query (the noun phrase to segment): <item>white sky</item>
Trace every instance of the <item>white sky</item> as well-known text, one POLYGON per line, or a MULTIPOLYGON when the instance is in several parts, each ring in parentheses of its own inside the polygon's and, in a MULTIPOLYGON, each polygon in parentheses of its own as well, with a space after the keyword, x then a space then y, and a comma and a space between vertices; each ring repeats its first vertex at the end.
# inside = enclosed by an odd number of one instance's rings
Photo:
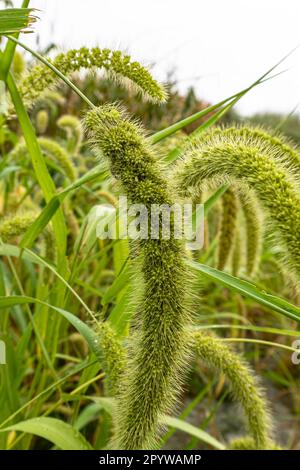
MULTIPOLYGON (((153 73, 159 79, 164 80, 168 71, 175 68, 175 76, 178 80, 180 89, 184 90, 191 85, 195 85, 198 97, 214 103, 244 88, 262 74, 279 60, 288 52, 300 43, 300 0, 83 0, 32 0, 30 5, 43 10, 39 14, 41 19, 35 29, 39 36, 41 45, 45 47, 51 40, 63 48, 79 47, 83 45, 118 48, 129 51, 135 59, 140 60, 145 64, 155 63, 153 73)), ((241 101, 237 109, 244 114, 267 110, 288 113, 300 102, 300 47, 281 67, 290 71, 258 87, 241 101)), ((22 40, 33 46, 34 42, 34 35, 23 35, 22 40)))

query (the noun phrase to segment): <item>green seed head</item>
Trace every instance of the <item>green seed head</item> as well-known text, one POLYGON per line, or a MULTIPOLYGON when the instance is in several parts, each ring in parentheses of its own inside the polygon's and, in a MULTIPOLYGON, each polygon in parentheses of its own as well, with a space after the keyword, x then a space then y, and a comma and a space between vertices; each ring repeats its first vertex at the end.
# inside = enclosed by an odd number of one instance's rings
POLYGON ((68 147, 69 152, 76 155, 79 151, 82 143, 83 137, 83 132, 80 120, 76 116, 70 115, 63 115, 57 120, 57 125, 65 131, 67 135, 68 147))
POLYGON ((126 355, 125 350, 122 346, 116 334, 108 321, 98 321, 95 329, 98 335, 99 340, 96 346, 97 353, 96 355, 102 368, 105 373, 105 388, 106 394, 112 396, 119 395, 120 382, 126 368, 126 355))
MULTIPOLYGON (((51 139, 44 137, 39 137, 37 140, 39 144, 44 155, 48 156, 50 158, 62 169, 64 174, 72 181, 76 180, 77 174, 77 170, 73 162, 71 157, 63 147, 55 141, 51 139)), ((14 148, 11 153, 11 157, 18 162, 19 159, 28 157, 28 150, 26 144, 23 142, 19 142, 14 148)))
POLYGON ((262 250, 263 238, 263 219, 259 202, 257 198, 253 192, 248 190, 249 191, 239 191, 239 203, 244 217, 246 237, 246 271, 248 276, 251 277, 255 274, 259 265, 262 250))
POLYGON ((223 194, 222 203, 222 216, 220 229, 219 233, 218 256, 218 269, 224 269, 227 262, 231 253, 234 243, 236 232, 237 210, 237 204, 235 192, 230 188, 223 194))
MULTIPOLYGON (((0 225, 0 237, 5 243, 13 241, 16 238, 24 234, 29 227, 30 227, 37 217, 38 213, 34 211, 28 211, 28 212, 12 214, 7 216, 1 220, 0 225)), ((46 258, 52 261, 55 259, 56 253, 53 232, 52 228, 50 226, 45 228, 42 234, 44 240, 45 250, 45 254, 46 258)))

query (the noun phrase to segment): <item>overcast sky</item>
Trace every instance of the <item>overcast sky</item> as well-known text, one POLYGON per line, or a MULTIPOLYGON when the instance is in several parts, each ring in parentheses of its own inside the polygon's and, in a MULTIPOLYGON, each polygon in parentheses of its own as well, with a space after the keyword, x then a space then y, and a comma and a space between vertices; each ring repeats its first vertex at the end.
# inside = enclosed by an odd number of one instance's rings
MULTIPOLYGON (((300 0, 83 0, 31 0, 31 6, 41 9, 40 20, 35 29, 42 47, 53 41, 62 48, 78 47, 83 45, 119 48, 130 52, 132 56, 146 64, 156 63, 152 72, 159 79, 164 80, 168 71, 174 69, 181 90, 194 85, 199 97, 214 103, 242 89, 257 78, 292 49, 300 43, 300 0)), ((300 102, 300 48, 280 67, 289 71, 257 88, 240 102, 238 110, 245 115, 261 111, 276 111, 288 113, 300 102)), ((23 40, 33 46, 33 35, 23 35, 23 40)))

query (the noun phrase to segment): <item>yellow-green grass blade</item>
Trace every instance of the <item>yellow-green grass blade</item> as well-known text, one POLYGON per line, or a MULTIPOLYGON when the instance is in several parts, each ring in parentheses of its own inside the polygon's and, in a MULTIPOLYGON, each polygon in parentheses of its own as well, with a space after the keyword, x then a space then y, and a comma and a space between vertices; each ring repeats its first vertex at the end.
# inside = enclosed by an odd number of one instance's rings
POLYGON ((101 300, 101 304, 104 306, 109 304, 128 284, 130 280, 129 268, 127 263, 124 263, 123 267, 118 275, 112 284, 106 291, 103 296, 101 300))
MULTIPOLYGON (((199 134, 199 133, 204 131, 218 122, 247 92, 251 90, 255 86, 273 78, 283 73, 285 71, 275 74, 261 81, 256 83, 244 92, 237 94, 235 98, 230 101, 229 103, 223 106, 219 109, 208 119, 193 131, 185 140, 187 142, 192 138, 199 134)), ((166 162, 170 163, 176 160, 184 151, 184 150, 181 146, 177 146, 169 152, 166 158, 166 162)))
MULTIPOLYGON (((184 432, 202 441, 219 450, 225 450, 225 445, 223 444, 206 432, 180 419, 171 416, 163 415, 160 419, 160 423, 165 426, 179 430, 184 432)), ((105 398, 104 402, 102 397, 85 397, 102 406, 106 411, 112 415, 114 415, 117 402, 115 398, 105 398)))
POLYGON ((22 253, 22 250, 17 246, 4 243, 0 243, 0 256, 7 256, 20 257, 21 255, 22 254, 22 259, 38 265, 42 267, 44 266, 42 259, 38 259, 31 254, 31 252, 24 252, 22 253))
MULTIPOLYGON (((160 131, 157 132, 150 137, 151 143, 155 144, 172 135, 187 126, 202 118, 215 111, 227 104, 228 104, 228 109, 226 106, 226 110, 230 109, 233 105, 249 91, 258 85, 266 81, 265 78, 274 68, 278 66, 280 62, 279 62, 261 77, 256 81, 248 87, 241 91, 221 101, 214 105, 212 105, 185 118, 160 131)), ((219 111, 224 113, 224 107, 219 111)))
MULTIPOLYGON (((12 42, 8 41, 5 47, 4 52, 0 54, 1 59, 0 72, 0 79, 4 81, 6 81, 7 77, 11 64, 13 60, 16 44, 12 42)), ((22 8, 26 9, 29 6, 30 0, 23 0, 22 4, 22 8)), ((19 32, 16 32, 14 35, 15 39, 19 37, 19 32)))

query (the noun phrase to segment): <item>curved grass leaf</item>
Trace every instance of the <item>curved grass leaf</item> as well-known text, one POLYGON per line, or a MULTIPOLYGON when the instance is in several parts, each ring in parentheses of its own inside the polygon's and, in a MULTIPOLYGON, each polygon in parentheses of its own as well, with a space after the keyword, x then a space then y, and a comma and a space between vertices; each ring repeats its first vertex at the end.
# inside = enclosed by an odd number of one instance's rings
POLYGON ((65 310, 38 299, 27 296, 0 296, 0 309, 15 306, 15 305, 30 304, 30 303, 43 305, 55 311, 63 316, 84 338, 87 342, 90 350, 96 354, 98 351, 97 344, 98 346, 98 338, 95 332, 81 320, 71 313, 65 310))
POLYGON ((2 170, 0 174, 0 179, 4 179, 6 176, 11 174, 12 173, 19 171, 21 168, 20 166, 12 165, 11 165, 2 170))
POLYGON ((115 411, 117 402, 115 398, 111 397, 101 397, 87 396, 84 398, 86 398, 92 401, 99 406, 99 409, 104 410, 112 416, 113 416, 115 411))
POLYGON ((5 243, 1 243, 0 246, 0 256, 6 256, 19 257, 22 255, 23 259, 32 263, 40 266, 44 266, 42 259, 36 259, 29 251, 27 252, 24 251, 22 254, 22 251, 18 246, 5 243))
MULTIPOLYGON (((48 269, 55 275, 58 279, 73 295, 81 304, 92 318, 95 320, 95 316, 84 301, 79 295, 65 279, 64 276, 59 273, 52 264, 51 264, 34 252, 27 249, 21 250, 19 247, 11 245, 0 244, 0 255, 7 256, 16 256, 23 257, 29 261, 35 263, 48 269)), ((57 308, 56 306, 51 308, 57 308)))
POLYGON ((103 409, 104 408, 100 405, 95 404, 97 403, 92 403, 85 407, 81 413, 79 415, 74 425, 77 430, 80 430, 87 426, 89 423, 97 419, 100 413, 103 409))
POLYGON ((128 285, 130 278, 130 273, 129 275, 130 268, 129 268, 127 263, 125 264, 124 262, 124 266, 123 268, 117 277, 112 284, 106 291, 103 296, 101 300, 101 304, 104 306, 109 304, 122 290, 122 289, 128 285))
POLYGON ((48 440, 54 444, 59 448, 63 450, 92 450, 91 445, 86 440, 80 432, 70 425, 58 419, 46 417, 39 417, 20 422, 0 430, 0 432, 15 431, 20 431, 26 433, 33 434, 48 440))

